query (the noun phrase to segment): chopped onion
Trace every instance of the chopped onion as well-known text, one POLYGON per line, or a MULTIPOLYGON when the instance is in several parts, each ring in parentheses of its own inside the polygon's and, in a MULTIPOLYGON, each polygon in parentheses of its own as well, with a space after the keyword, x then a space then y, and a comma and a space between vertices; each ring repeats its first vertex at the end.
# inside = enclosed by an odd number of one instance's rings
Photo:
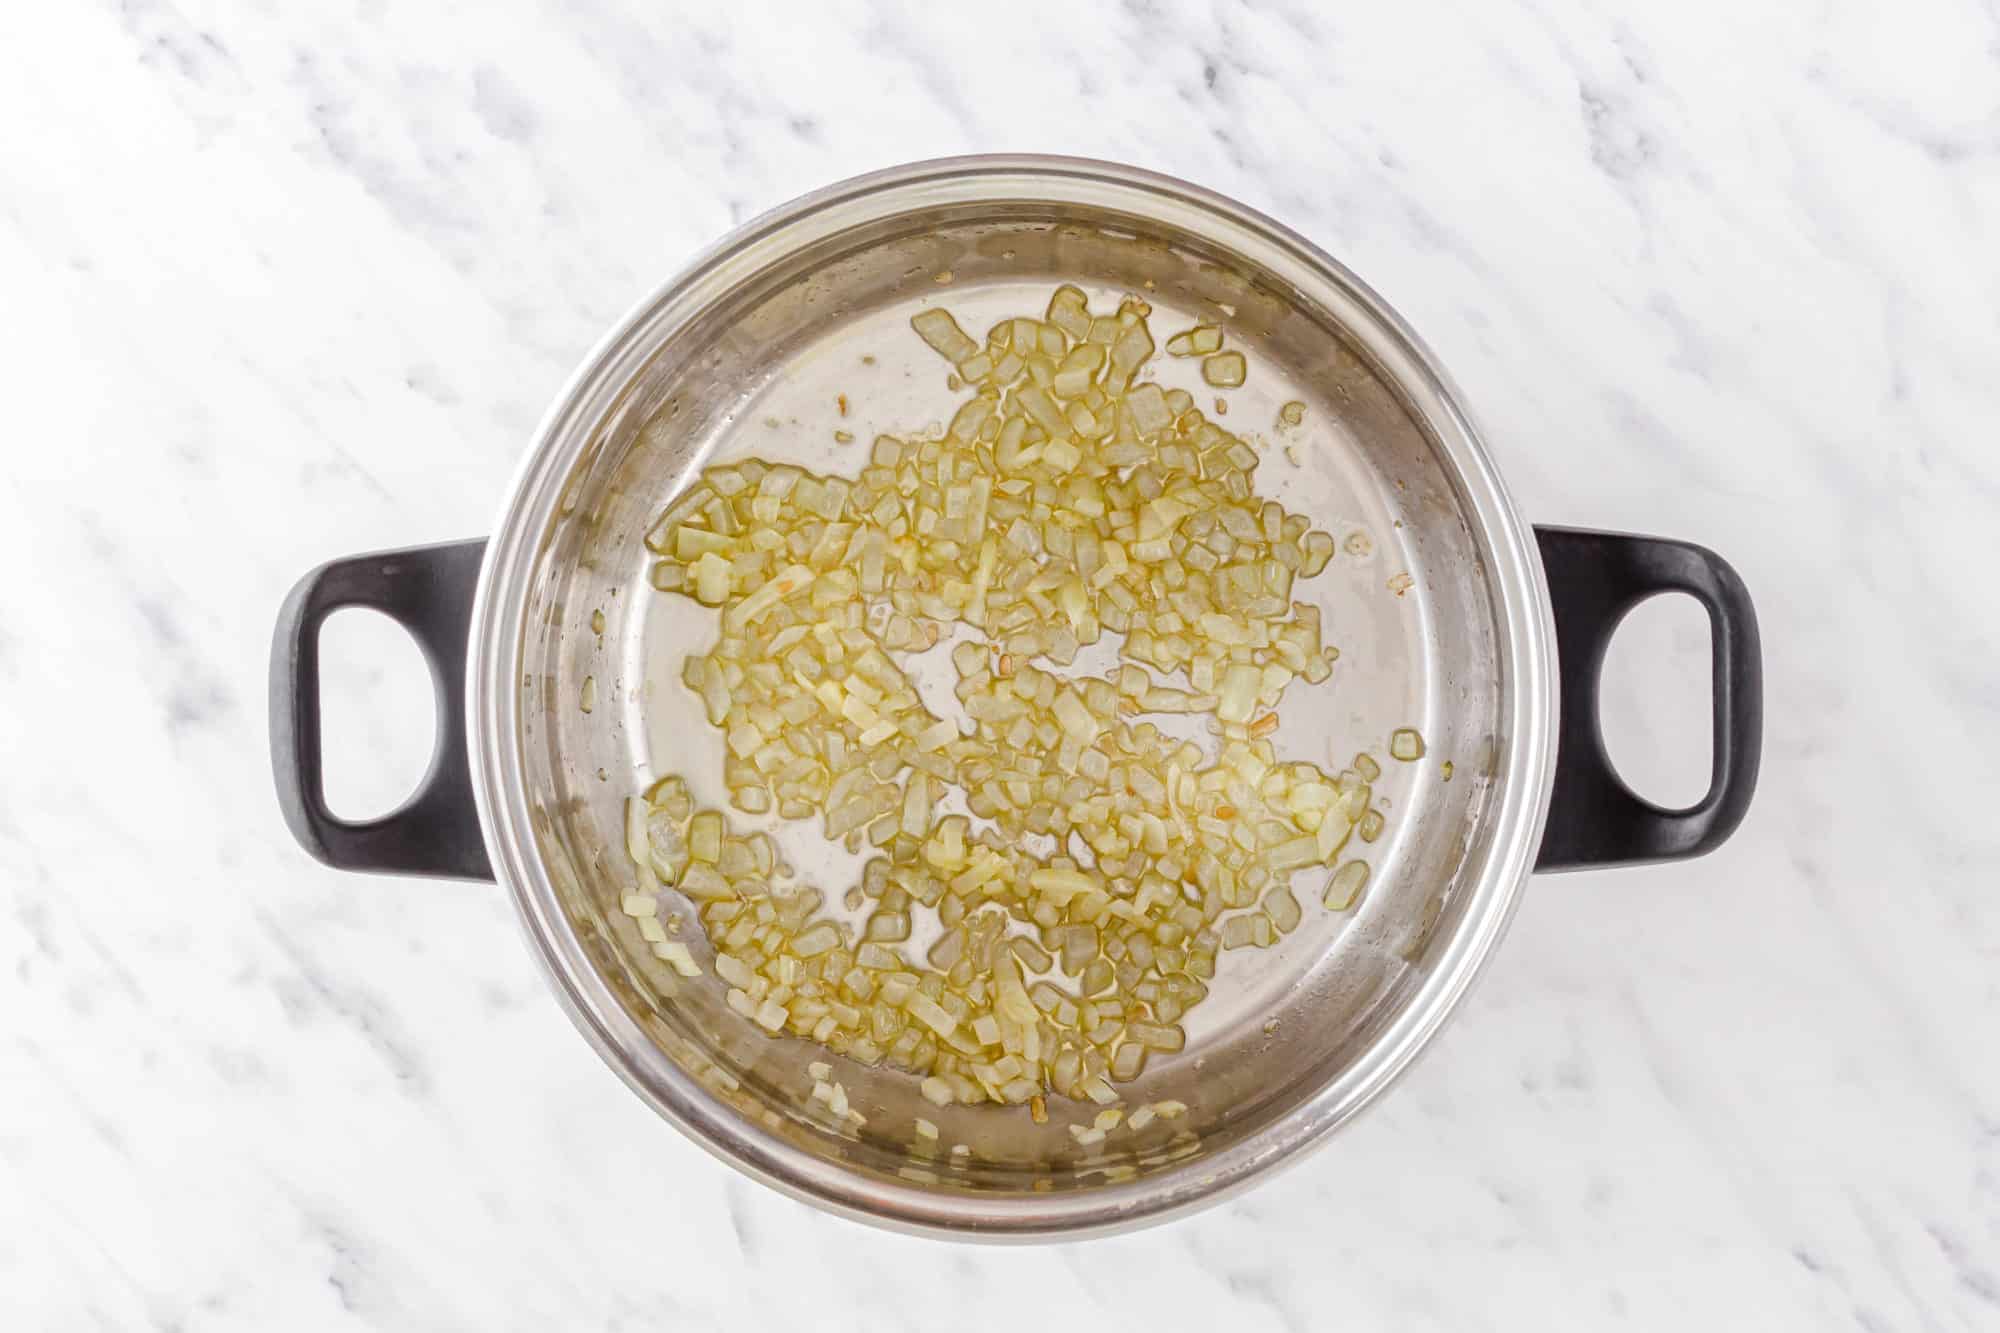
POLYGON ((921 338, 936 351, 954 364, 961 363, 979 351, 979 345, 966 335, 949 312, 939 308, 932 308, 920 312, 911 319, 912 326, 921 338))
POLYGON ((1355 860, 1344 863, 1330 878, 1324 896, 1324 904, 1329 910, 1346 911, 1356 903, 1369 877, 1369 867, 1366 862, 1355 860))
MULTIPOLYGON (((926 1102, 1023 1104, 1039 1123, 1051 1092, 1107 1109, 1072 1131, 1087 1147, 1121 1122, 1135 1129, 1186 1110, 1164 1101, 1122 1118, 1116 1087, 1184 1050, 1187 1013, 1207 995, 1221 950, 1271 947, 1302 920, 1289 880, 1297 869, 1333 866, 1355 827, 1370 828, 1370 763, 1338 776, 1278 755, 1280 702, 1297 681, 1325 682, 1335 661, 1317 608, 1293 597, 1333 559, 1334 538, 1254 490, 1259 452, 1203 414, 1189 393, 1139 379, 1155 351, 1143 301, 1097 316, 1079 287, 1056 290, 1042 318, 1003 319, 979 343, 944 309, 919 311, 911 327, 948 362, 965 393, 941 434, 878 437, 852 478, 751 459, 710 469, 647 530, 655 587, 720 609, 721 637, 686 658, 681 676, 722 739, 728 806, 791 821, 817 819, 826 838, 875 849, 858 884, 833 891, 865 920, 860 931, 827 914, 821 890, 791 883, 766 834, 738 832, 721 810, 696 808, 680 778, 664 779, 627 807, 625 841, 640 883, 624 900, 661 959, 686 976, 700 971, 657 921, 663 884, 697 905, 729 1008, 763 1030, 806 1038, 864 1064, 886 1063, 916 1074, 926 1102), (949 638, 961 719, 936 715, 911 681, 908 658, 949 638), (1216 743, 1205 748, 1162 730, 1148 715, 1204 718, 1216 743), (1109 635, 1119 662, 1103 677, 1063 670, 1109 635), (904 949, 920 911, 936 918, 921 957, 904 949)), ((1247 363, 1210 324, 1169 339, 1169 354, 1200 357, 1208 384, 1242 385, 1247 363)), ((813 1062, 814 1095, 840 1118, 860 1122, 825 1062, 813 1062)), ((1303 406, 1287 403, 1280 421, 1300 425, 1303 406)))
POLYGON ((684 942, 666 940, 654 943, 653 952, 656 957, 672 966, 681 977, 691 978, 701 975, 701 969, 684 942))
POLYGON ((1245 357, 1239 352, 1229 351, 1207 357, 1202 363, 1202 377, 1208 383, 1217 387, 1237 387, 1245 383, 1246 373, 1245 357))
POLYGON ((1222 337, 1219 329, 1209 325, 1198 325, 1193 328, 1172 336, 1166 344, 1169 354, 1176 356, 1205 355, 1216 351, 1222 346, 1222 337))

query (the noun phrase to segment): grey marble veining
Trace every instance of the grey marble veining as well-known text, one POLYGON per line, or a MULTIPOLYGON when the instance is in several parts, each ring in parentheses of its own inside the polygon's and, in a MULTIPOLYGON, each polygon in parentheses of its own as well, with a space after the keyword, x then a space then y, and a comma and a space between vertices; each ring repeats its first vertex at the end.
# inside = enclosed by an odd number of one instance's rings
MULTIPOLYGON (((87 2, 0 12, 0 364, 8 368, 8 484, 0 487, 0 933, 0 1326, 12 1328, 1014 1328, 1043 1317, 1090 1327, 1980 1329, 2000 1326, 2000 600, 1993 581, 2000 499, 2000 13, 1976 3, 1607 7, 1557 0, 1473 6, 1005 5, 644 6, 592 0, 451 7, 87 2), (1738 564, 1763 616, 1769 710, 1764 782, 1748 824, 1724 851, 1693 865, 1536 880, 1492 968, 1443 1039, 1393 1095, 1308 1163, 1194 1220, 1089 1245, 979 1251, 878 1234, 813 1213, 729 1173, 653 1118, 570 1031, 489 886, 358 880, 318 868, 290 843, 269 792, 262 679, 273 612, 294 577, 327 556, 483 532, 535 421, 573 364, 620 312, 730 226, 809 187, 910 158, 1001 149, 1098 155, 1174 172, 1268 210, 1344 259, 1404 312, 1460 380, 1529 518, 1690 537, 1738 564)), ((1633 754, 1688 745, 1702 637, 1671 616, 1649 617, 1606 711, 1633 754)), ((369 670, 337 674, 329 705, 362 726, 348 759, 420 757, 428 705, 409 688, 372 716, 369 670)))

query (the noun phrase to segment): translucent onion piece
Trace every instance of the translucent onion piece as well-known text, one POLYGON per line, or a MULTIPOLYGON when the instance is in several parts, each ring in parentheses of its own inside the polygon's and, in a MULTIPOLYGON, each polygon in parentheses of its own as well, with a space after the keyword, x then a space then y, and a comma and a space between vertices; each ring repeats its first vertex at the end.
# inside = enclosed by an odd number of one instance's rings
POLYGON ((1202 376, 1205 382, 1216 387, 1238 387, 1246 381, 1246 363, 1242 353, 1230 351, 1207 357, 1202 363, 1202 376))
POLYGON ((979 352, 979 345, 966 335, 948 311, 934 308, 921 311, 911 319, 912 326, 921 338, 942 356, 956 365, 979 352))
POLYGON ((702 970, 685 943, 670 940, 654 943, 653 950, 655 956, 670 965, 681 977, 692 978, 702 975, 702 970))
POLYGON ((1324 905, 1330 910, 1345 911, 1353 907, 1358 900, 1369 877, 1369 867, 1366 862, 1355 860, 1343 864, 1330 878, 1323 899, 1324 905))

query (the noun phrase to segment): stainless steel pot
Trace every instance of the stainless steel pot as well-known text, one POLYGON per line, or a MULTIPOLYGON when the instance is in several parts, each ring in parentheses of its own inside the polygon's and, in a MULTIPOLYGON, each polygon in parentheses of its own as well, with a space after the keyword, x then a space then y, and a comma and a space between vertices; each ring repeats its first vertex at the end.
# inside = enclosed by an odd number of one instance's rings
POLYGON ((485 878, 505 883, 555 991, 603 1058, 660 1113, 717 1156, 782 1190, 844 1214, 907 1229, 999 1238, 1099 1232, 1156 1220, 1220 1198, 1324 1138, 1382 1092, 1436 1033, 1498 940, 1529 871, 1697 856, 1731 834, 1755 786, 1760 729, 1759 652, 1753 610, 1736 575, 1713 553, 1678 542, 1524 526, 1444 372, 1393 312, 1345 268, 1272 220, 1186 183, 1118 166, 1052 158, 970 158, 907 166, 831 187, 748 224, 641 305, 587 360, 544 422, 489 540, 333 561, 304 578, 282 612, 274 648, 272 718, 276 778, 289 825, 311 853, 339 868, 485 878), (1145 289, 1168 329, 1179 316, 1221 318, 1256 367, 1234 408, 1265 422, 1282 400, 1303 400, 1316 427, 1297 467, 1267 461, 1259 485, 1336 532, 1372 533, 1373 556, 1337 558, 1324 596, 1341 670, 1284 734, 1313 746, 1362 744, 1416 724, 1437 763, 1392 766, 1383 786, 1399 814, 1374 852, 1369 896, 1351 917, 1318 911, 1273 951, 1225 955, 1212 996, 1191 1019, 1189 1048, 1125 1089, 1132 1104, 1178 1098, 1188 1113, 1083 1150, 1064 1130, 1096 1108, 1054 1108, 1046 1126, 1013 1109, 927 1106, 910 1076, 833 1059, 866 1127, 834 1129, 808 1107, 810 1043, 770 1039, 728 1010, 712 975, 685 982, 656 962, 616 907, 623 886, 622 803, 640 781, 670 770, 718 781, 680 702, 677 649, 698 632, 649 587, 642 534, 663 505, 718 453, 786 451, 845 469, 828 438, 827 405, 842 391, 884 428, 940 413, 939 365, 906 326, 919 305, 1038 307, 1058 280, 1101 291, 1145 289), (436 668, 442 725, 435 765, 419 793, 398 812, 361 825, 334 818, 321 796, 316 643, 326 614, 356 604, 389 613, 416 637, 436 668), (1709 609, 1714 645, 1714 783, 1698 806, 1667 812, 1631 794, 1609 767, 1597 729, 1595 686, 1604 646, 1625 610, 1666 590, 1693 594, 1709 609), (921 1113, 967 1153, 932 1153, 911 1132, 921 1113))

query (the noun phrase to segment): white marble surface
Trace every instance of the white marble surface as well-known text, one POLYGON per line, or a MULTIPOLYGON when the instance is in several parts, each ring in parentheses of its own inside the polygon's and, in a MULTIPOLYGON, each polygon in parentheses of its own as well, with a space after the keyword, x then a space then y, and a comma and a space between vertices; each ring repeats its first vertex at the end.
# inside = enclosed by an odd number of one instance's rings
MULTIPOLYGON (((0 960, 0 1328, 424 1329, 1185 1327, 1989 1329, 2000 1327, 2000 598, 1993 585, 2000 503, 2000 12, 1971 2, 1612 6, 1533 0, 1472 7, 1013 4, 978 22, 953 5, 686 6, 567 0, 425 6, 86 0, 0 9, 0 351, 9 397, 0 519, 0 960), (1497 961, 1446 1035, 1395 1094, 1306 1164, 1199 1218, 1104 1243, 997 1251, 891 1237, 819 1215, 735 1177, 655 1120, 570 1030, 490 886, 352 879, 309 863, 279 824, 267 772, 263 673, 274 608, 295 576, 330 555, 482 532, 543 405, 601 329, 693 252, 754 212, 837 177, 917 157, 1002 148, 1093 154, 1173 171, 1269 210, 1339 254, 1406 312, 1461 380, 1529 517, 1692 537, 1735 560, 1763 614, 1770 709, 1762 792, 1741 835, 1699 864, 1535 881, 1497 961)), ((1651 782, 1698 767, 1702 637, 1665 611, 1643 624, 1608 722, 1651 782)), ((364 669, 340 673, 330 705, 356 723, 345 758, 418 756, 426 711, 406 687, 369 720, 364 669)), ((363 767, 348 788, 386 802, 395 784, 363 767)))

